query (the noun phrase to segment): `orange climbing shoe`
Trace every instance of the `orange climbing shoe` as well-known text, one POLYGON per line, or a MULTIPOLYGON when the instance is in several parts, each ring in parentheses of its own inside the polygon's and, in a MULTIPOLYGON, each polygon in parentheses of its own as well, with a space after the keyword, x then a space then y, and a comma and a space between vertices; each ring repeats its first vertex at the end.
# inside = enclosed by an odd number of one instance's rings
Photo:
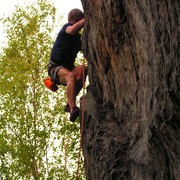
POLYGON ((79 113, 80 109, 78 107, 74 107, 72 112, 70 114, 70 121, 73 122, 74 122, 79 115, 79 113))
POLYGON ((52 91, 55 92, 58 90, 58 86, 50 79, 52 78, 46 78, 45 80, 44 78, 44 83, 47 88, 52 91))

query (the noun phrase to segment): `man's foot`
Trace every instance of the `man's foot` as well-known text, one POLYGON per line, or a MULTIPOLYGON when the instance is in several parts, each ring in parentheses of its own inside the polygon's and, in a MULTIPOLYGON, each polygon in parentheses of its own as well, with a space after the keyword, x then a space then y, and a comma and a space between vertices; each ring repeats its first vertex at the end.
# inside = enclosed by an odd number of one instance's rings
POLYGON ((79 110, 81 110, 77 107, 74 107, 71 113, 70 114, 70 121, 73 122, 74 122, 79 115, 79 110))
POLYGON ((64 108, 65 113, 66 112, 70 112, 70 107, 68 103, 64 108))

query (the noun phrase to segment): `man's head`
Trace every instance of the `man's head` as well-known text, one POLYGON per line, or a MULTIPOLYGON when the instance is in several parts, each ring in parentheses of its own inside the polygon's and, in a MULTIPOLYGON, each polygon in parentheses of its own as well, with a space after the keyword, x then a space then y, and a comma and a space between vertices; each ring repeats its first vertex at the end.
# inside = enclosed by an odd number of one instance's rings
POLYGON ((68 22, 73 24, 79 21, 84 18, 84 14, 81 10, 77 9, 73 9, 69 12, 68 17, 68 22))

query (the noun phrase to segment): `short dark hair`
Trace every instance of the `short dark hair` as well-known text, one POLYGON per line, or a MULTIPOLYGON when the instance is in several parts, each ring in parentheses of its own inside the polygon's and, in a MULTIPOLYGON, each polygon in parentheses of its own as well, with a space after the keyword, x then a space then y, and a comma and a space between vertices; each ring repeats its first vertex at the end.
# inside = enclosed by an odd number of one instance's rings
POLYGON ((77 22, 84 18, 84 14, 81 10, 77 9, 73 9, 69 12, 68 17, 68 22, 74 21, 77 22))

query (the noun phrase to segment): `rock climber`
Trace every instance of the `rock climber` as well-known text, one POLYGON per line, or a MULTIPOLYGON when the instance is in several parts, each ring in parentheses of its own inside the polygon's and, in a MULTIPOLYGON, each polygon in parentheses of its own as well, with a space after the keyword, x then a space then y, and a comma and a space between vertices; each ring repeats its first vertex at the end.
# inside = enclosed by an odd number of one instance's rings
POLYGON ((70 113, 70 121, 74 122, 79 115, 79 108, 76 104, 76 97, 82 88, 83 86, 83 72, 85 78, 87 74, 87 67, 84 65, 74 65, 76 57, 78 53, 81 49, 81 36, 80 31, 84 25, 84 14, 81 10, 77 9, 72 9, 68 15, 68 23, 65 24, 59 32, 51 51, 50 60, 48 64, 48 74, 50 77, 50 79, 46 79, 45 82, 46 87, 53 91, 58 91, 58 85, 62 85, 66 86, 67 104, 64 109, 65 111, 70 113))

